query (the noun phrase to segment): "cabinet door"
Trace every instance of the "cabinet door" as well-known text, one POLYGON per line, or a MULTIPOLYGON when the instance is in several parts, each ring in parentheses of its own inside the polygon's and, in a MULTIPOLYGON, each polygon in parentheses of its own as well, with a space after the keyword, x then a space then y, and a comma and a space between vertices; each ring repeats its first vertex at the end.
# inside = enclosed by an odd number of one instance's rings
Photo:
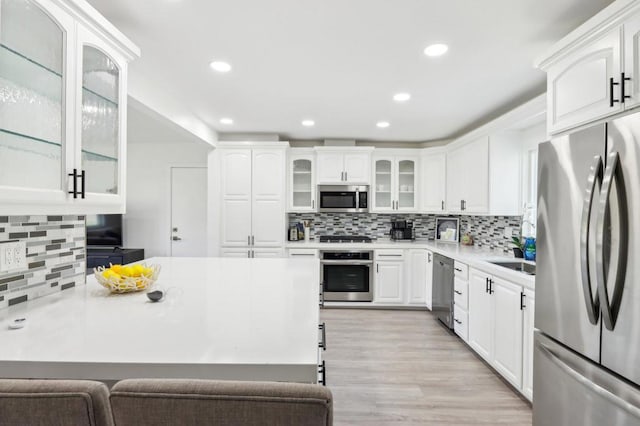
POLYGON ((251 216, 252 200, 251 193, 252 155, 251 150, 233 149, 221 152, 221 189, 222 195, 221 218, 221 246, 246 246, 250 244, 251 228, 251 216))
POLYGON ((376 158, 374 161, 374 187, 373 189, 372 212, 390 212, 394 210, 395 204, 395 194, 394 189, 395 185, 394 178, 394 163, 392 158, 376 158))
POLYGON ((256 248, 252 250, 254 258, 279 258, 284 257, 284 250, 279 248, 256 248))
POLYGON ((111 204, 120 202, 124 211, 126 159, 126 106, 127 96, 126 79, 127 65, 125 59, 96 35, 78 25, 77 33, 78 41, 78 79, 76 94, 78 108, 76 138, 76 162, 86 175, 81 185, 85 191, 88 204, 111 204))
POLYGON ((468 322, 469 326, 469 345, 479 354, 490 363, 491 359, 493 342, 493 297, 486 291, 487 281, 490 276, 480 271, 470 269, 469 290, 468 322))
POLYGON ((345 181, 354 184, 369 184, 371 179, 370 174, 370 164, 371 158, 369 153, 344 153, 344 163, 345 181))
POLYGON ((427 306, 431 311, 432 307, 433 281, 433 254, 431 251, 427 251, 427 259, 425 276, 426 282, 426 286, 425 301, 427 306))
POLYGON ((534 340, 534 323, 535 301, 535 294, 532 290, 524 289, 524 296, 523 325, 523 347, 523 366, 522 389, 523 393, 530 401, 532 400, 533 376, 533 362, 534 340))
POLYGON ((252 204, 251 208, 252 216, 251 224, 252 230, 252 245, 259 247, 284 246, 285 224, 284 193, 285 179, 284 171, 286 166, 283 150, 266 149, 262 150, 254 149, 252 153, 252 204))
POLYGON ((493 367, 517 388, 522 385, 522 339, 523 333, 522 329, 523 313, 521 309, 521 297, 522 287, 498 278, 494 277, 492 282, 494 315, 493 326, 494 324, 493 367))
POLYGON ((464 150, 465 146, 451 151, 446 154, 446 201, 447 211, 452 212, 462 212, 462 201, 464 198, 465 175, 469 172, 465 169, 465 161, 466 159, 464 150))
POLYGON ((250 249, 248 248, 242 248, 244 249, 236 248, 221 248, 220 251, 220 257, 244 258, 250 258, 251 254, 250 249))
POLYGON ((344 157, 343 153, 335 152, 319 152, 317 155, 317 176, 318 184, 323 184, 344 183, 344 157))
POLYGON ((445 153, 439 153, 424 155, 421 159, 421 165, 420 188, 422 210, 426 212, 437 213, 442 213, 445 209, 446 172, 446 157, 445 153))
POLYGON ((316 191, 314 179, 314 163, 313 158, 310 154, 309 156, 295 156, 290 159, 289 168, 290 172, 289 179, 290 184, 289 195, 289 209, 293 212, 315 211, 315 193, 316 191))
POLYGON ((73 169, 73 108, 67 108, 74 103, 73 71, 70 65, 75 47, 72 42, 75 38, 73 20, 56 6, 49 4, 46 12, 37 2, 1 0, 0 6, 0 128, 0 210, 15 214, 8 205, 17 203, 37 206, 63 204, 67 201, 67 173, 73 169))
POLYGON ((417 161, 413 158, 398 158, 396 162, 396 187, 395 189, 397 194, 396 201, 396 210, 407 212, 417 211, 417 172, 417 161))
POLYGON ((376 263, 376 277, 374 290, 375 298, 375 302, 386 303, 403 303, 403 293, 402 289, 403 279, 403 268, 404 262, 386 261, 380 261, 376 263))
POLYGON ((407 286, 409 290, 408 302, 412 304, 417 304, 424 305, 426 302, 426 298, 427 276, 426 278, 428 256, 426 250, 409 250, 409 262, 407 286))
POLYGON ((489 137, 483 137, 469 144, 464 147, 464 167, 463 172, 464 178, 463 189, 464 213, 485 213, 489 211, 489 137))
MULTIPOLYGON (((547 108, 549 133, 555 133, 575 127, 618 112, 622 110, 623 104, 619 102, 610 105, 610 77, 619 82, 621 70, 621 33, 622 27, 617 27, 605 34, 595 41, 571 54, 549 67, 547 81, 548 89, 547 108)), ((613 92, 614 99, 619 99, 620 93, 620 86, 615 86, 613 92)))
POLYGON ((631 79, 625 82, 625 94, 631 97, 626 99, 624 105, 626 109, 637 106, 640 102, 640 81, 637 80, 640 78, 640 15, 636 14, 624 22, 624 44, 623 48, 624 54, 624 68, 625 76, 631 79))

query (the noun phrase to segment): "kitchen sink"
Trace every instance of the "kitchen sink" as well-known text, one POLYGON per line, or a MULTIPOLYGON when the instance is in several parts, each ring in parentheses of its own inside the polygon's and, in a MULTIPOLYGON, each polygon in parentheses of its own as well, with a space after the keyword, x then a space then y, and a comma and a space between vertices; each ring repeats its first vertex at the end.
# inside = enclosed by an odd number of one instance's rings
POLYGON ((506 262, 489 262, 495 265, 499 266, 530 275, 536 275, 536 265, 524 262, 525 261, 508 261, 506 262))

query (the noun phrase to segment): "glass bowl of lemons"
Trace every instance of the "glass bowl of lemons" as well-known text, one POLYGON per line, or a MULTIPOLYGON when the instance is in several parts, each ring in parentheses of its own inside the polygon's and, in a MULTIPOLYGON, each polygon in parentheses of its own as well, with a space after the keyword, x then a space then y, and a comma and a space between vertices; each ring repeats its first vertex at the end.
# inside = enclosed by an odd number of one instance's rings
POLYGON ((113 293, 124 293, 142 291, 152 286, 156 281, 160 271, 160 265, 156 265, 136 264, 123 266, 110 264, 110 267, 99 266, 94 269, 94 274, 98 282, 113 293))

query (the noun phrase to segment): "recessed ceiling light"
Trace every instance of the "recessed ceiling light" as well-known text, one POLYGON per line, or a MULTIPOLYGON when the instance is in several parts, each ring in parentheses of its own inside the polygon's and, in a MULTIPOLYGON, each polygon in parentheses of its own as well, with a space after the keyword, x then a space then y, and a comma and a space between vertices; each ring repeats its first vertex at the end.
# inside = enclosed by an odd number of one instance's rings
POLYGON ((218 72, 225 73, 230 71, 232 66, 228 63, 223 61, 214 61, 210 63, 210 67, 214 70, 218 72))
POLYGON ((309 120, 307 119, 302 121, 302 125, 307 127, 311 127, 315 125, 315 122, 313 120, 309 120))
POLYGON ((397 102, 403 102, 408 101, 411 97, 412 96, 408 93, 398 93, 393 96, 393 100, 397 102))
POLYGON ((424 53, 426 55, 432 57, 438 56, 442 55, 448 51, 448 46, 445 44, 433 44, 425 48, 424 53))
POLYGON ((390 126, 390 123, 385 121, 381 121, 377 123, 376 122, 376 126, 380 128, 386 128, 390 126))
POLYGON ((229 118, 221 118, 220 121, 220 123, 225 125, 229 125, 233 124, 233 119, 229 118))

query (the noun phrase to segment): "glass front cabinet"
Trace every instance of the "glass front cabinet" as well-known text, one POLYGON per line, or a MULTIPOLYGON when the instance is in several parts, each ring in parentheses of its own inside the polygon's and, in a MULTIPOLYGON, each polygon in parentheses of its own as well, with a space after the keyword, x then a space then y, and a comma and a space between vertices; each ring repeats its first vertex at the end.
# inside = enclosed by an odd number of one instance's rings
POLYGON ((291 149, 289 157, 289 211, 294 212, 307 212, 316 210, 315 162, 315 158, 313 150, 299 149, 291 149))
POLYGON ((119 213, 125 210, 126 87, 127 63, 139 55, 139 49, 112 27, 105 28, 90 19, 70 0, 64 10, 49 0, 0 0, 0 214, 119 213), (99 31, 112 37, 101 38, 96 35, 99 31))
POLYGON ((383 155, 376 153, 373 160, 374 182, 370 192, 373 194, 372 205, 372 211, 377 212, 412 212, 417 211, 418 202, 416 194, 418 193, 417 185, 418 155, 412 156, 383 155))

